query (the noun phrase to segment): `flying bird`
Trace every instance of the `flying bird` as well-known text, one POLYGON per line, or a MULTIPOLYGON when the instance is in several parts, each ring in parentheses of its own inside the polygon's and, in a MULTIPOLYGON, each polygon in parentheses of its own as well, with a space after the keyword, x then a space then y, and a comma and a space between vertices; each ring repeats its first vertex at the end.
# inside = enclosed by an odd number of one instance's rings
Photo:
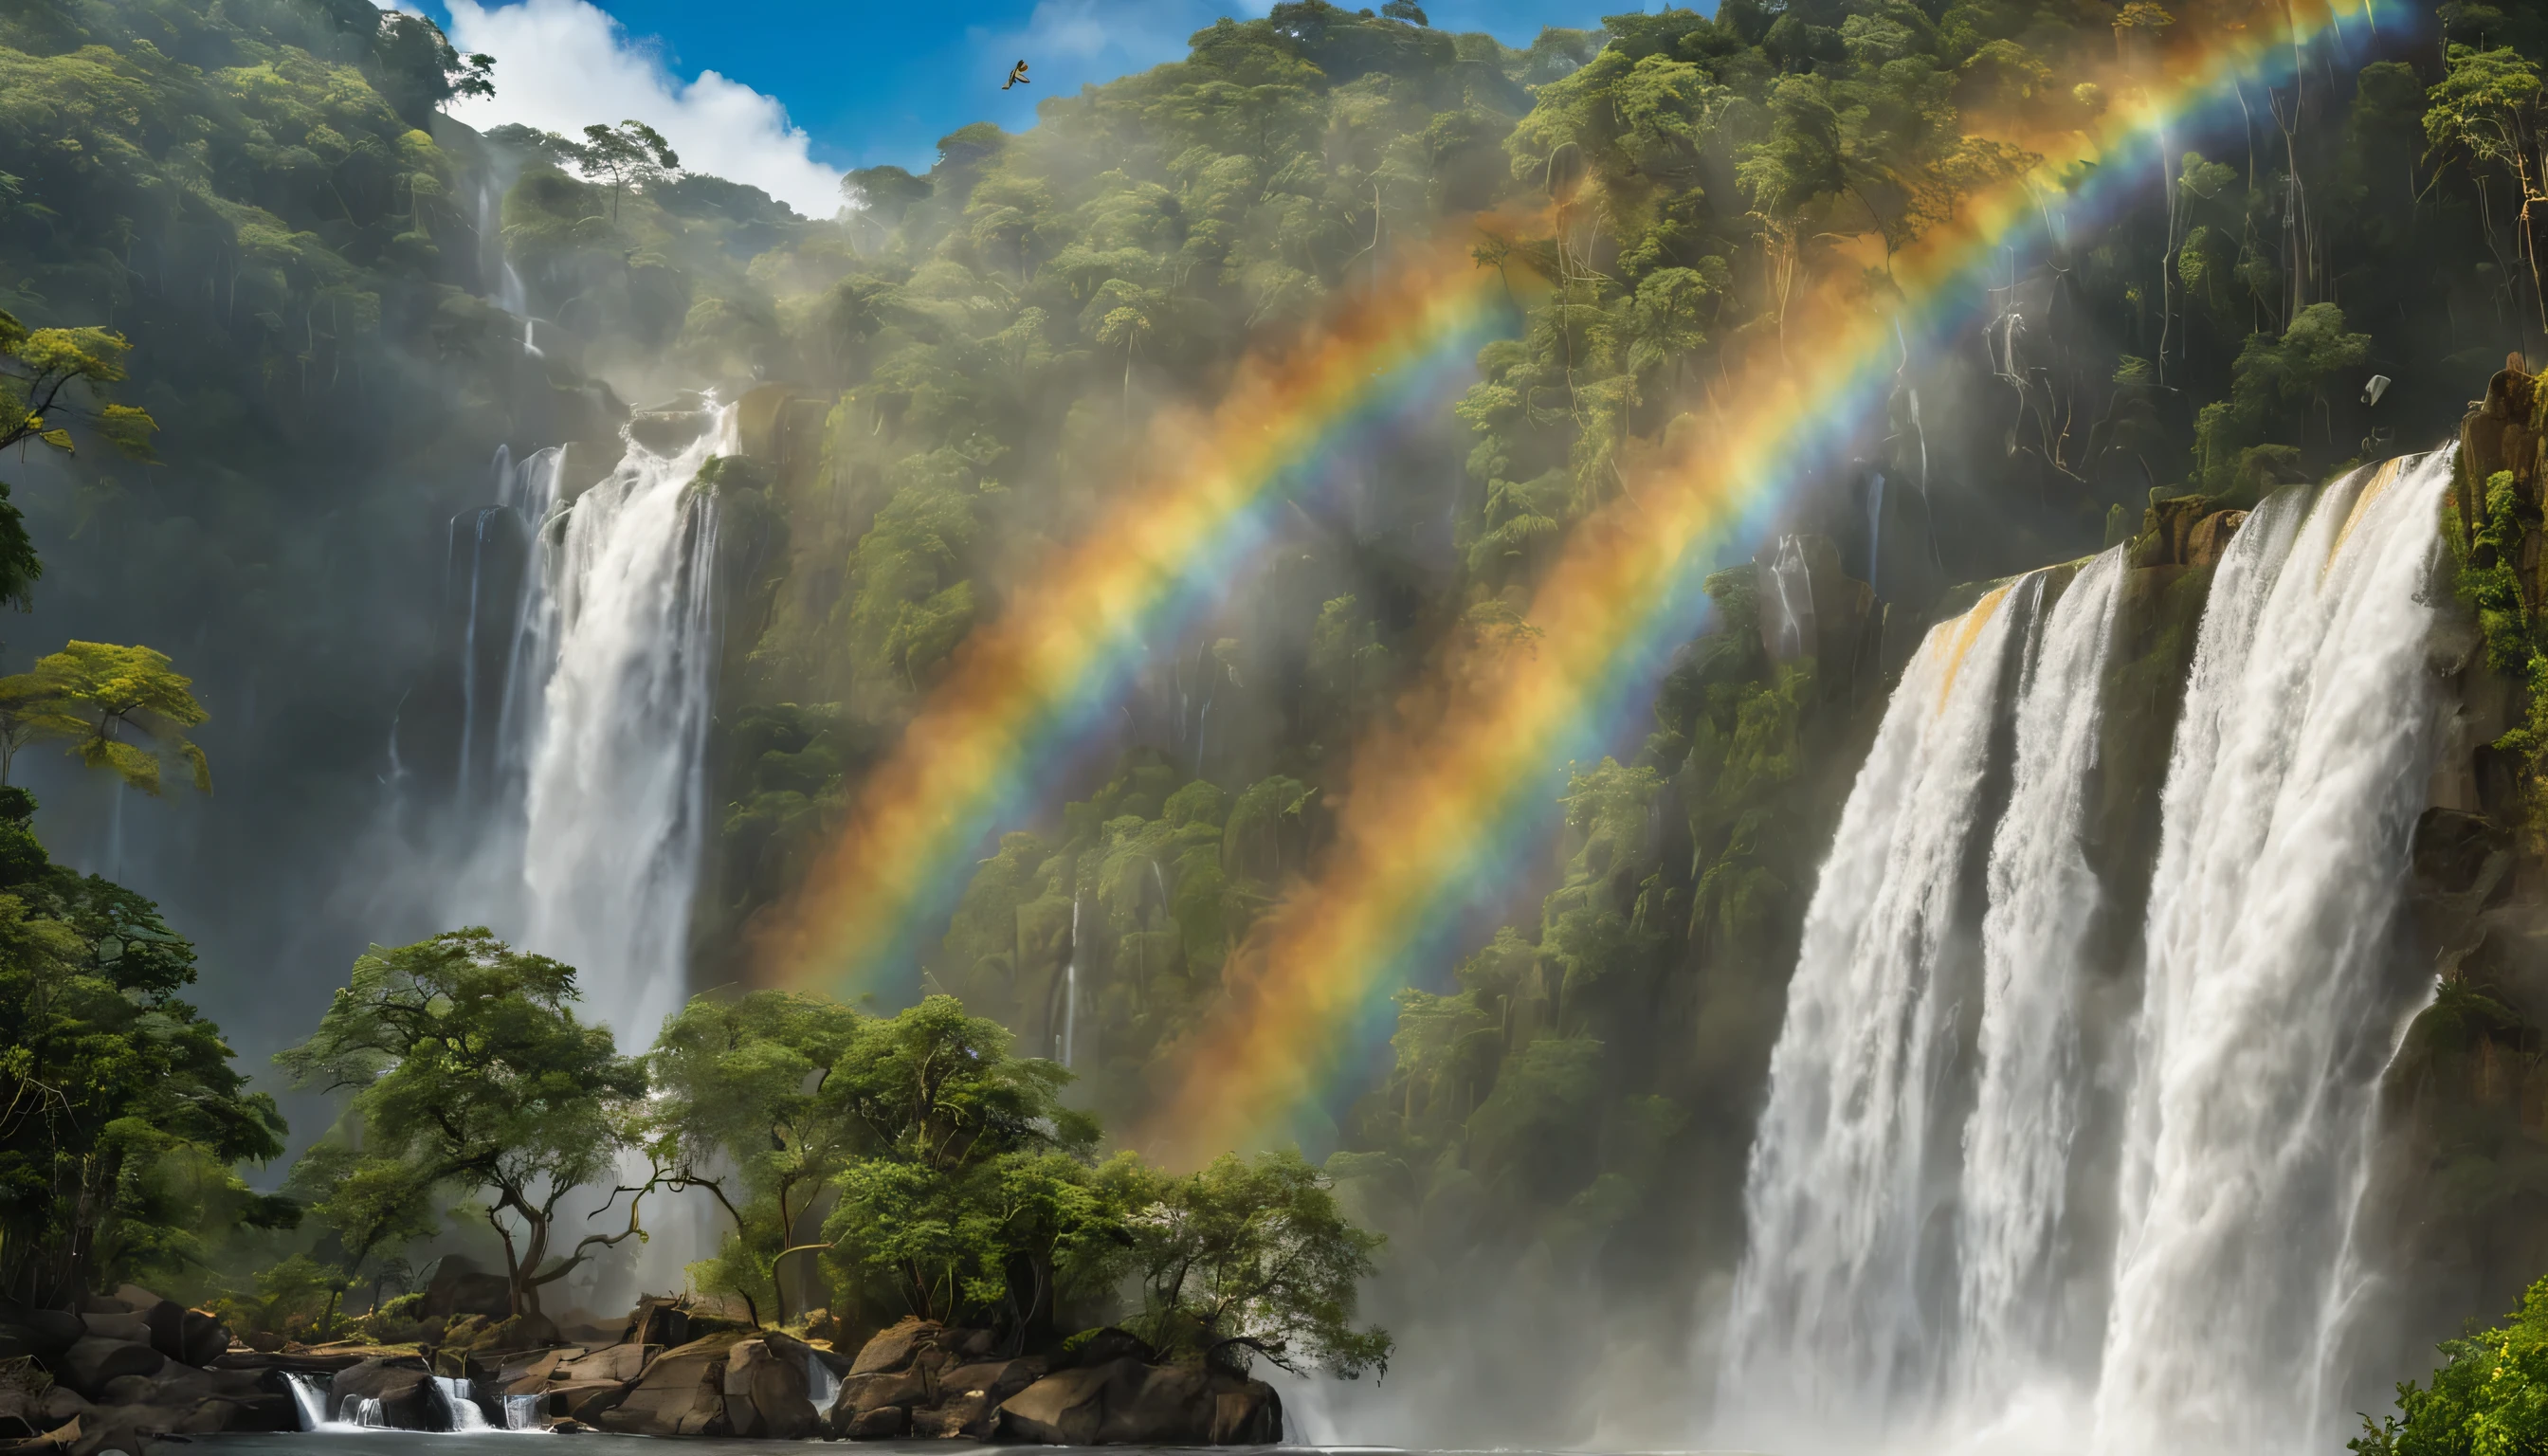
POLYGON ((1005 80, 1001 89, 1005 91, 1018 84, 1033 84, 1027 74, 1030 65, 1026 59, 1020 59, 1015 64, 1005 80))

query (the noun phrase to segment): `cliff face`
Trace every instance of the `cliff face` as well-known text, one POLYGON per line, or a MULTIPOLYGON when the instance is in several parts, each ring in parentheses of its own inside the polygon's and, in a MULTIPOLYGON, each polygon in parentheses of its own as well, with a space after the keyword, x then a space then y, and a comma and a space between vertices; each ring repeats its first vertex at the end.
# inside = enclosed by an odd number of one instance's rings
POLYGON ((2440 978, 2432 1004, 2407 1029, 2390 1075, 2382 1163, 2368 1228, 2390 1245, 2410 1307, 2399 1334, 2402 1352, 2450 1332, 2472 1312, 2501 1313, 2548 1266, 2548 1081, 2540 1062, 2548 1014, 2548 877, 2537 716, 2548 682, 2541 655, 2543 440, 2548 440, 2548 393, 2517 361, 2492 379, 2460 427, 2461 468, 2442 526, 2449 550, 2442 584, 2458 600, 2433 648, 2433 669, 2448 679, 2447 708, 2426 810, 2416 827, 2402 970, 2440 978))

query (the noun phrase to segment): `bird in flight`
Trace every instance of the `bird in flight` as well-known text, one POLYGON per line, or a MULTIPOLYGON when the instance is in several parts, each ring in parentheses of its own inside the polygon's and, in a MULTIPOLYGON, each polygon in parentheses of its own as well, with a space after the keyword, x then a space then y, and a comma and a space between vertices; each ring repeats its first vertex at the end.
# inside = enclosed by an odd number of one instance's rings
POLYGON ((1026 59, 1020 59, 1015 64, 1005 80, 1001 89, 1005 91, 1018 84, 1033 84, 1027 74, 1030 65, 1026 59))

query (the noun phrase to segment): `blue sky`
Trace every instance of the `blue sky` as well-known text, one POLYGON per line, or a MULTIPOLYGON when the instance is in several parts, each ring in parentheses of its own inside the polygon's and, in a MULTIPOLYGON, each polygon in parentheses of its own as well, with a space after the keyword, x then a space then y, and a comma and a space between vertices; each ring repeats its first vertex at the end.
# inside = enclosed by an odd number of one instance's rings
MULTIPOLYGON (((421 0, 462 46, 498 54, 497 100, 461 109, 474 125, 520 121, 562 131, 632 115, 660 127, 695 168, 758 183, 806 211, 819 211, 840 170, 884 162, 925 169, 936 138, 969 122, 988 119, 1015 131, 1034 124, 1036 101, 1183 55, 1185 37, 1223 15, 1262 14, 1271 0, 981 0, 965 6, 851 0, 761 0, 729 7, 660 0, 421 0), (1010 61, 1031 61, 1033 84, 1003 93, 998 85, 1010 61)), ((1436 29, 1488 31, 1511 44, 1526 44, 1544 25, 1594 25, 1601 13, 1640 8, 1631 0, 1440 0, 1425 7, 1436 29)))

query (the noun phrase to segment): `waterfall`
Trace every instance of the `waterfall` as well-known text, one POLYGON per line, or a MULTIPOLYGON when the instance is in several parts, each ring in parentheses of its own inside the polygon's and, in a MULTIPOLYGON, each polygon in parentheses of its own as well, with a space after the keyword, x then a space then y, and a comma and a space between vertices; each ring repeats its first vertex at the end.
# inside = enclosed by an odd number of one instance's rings
POLYGON ((2078 575, 2046 623, 2019 689, 2010 798, 1994 835, 1987 866, 1975 1102, 1965 1126, 1959 1197, 1957 1395, 1975 1407, 2008 1397, 2068 1343, 2061 1270, 2067 1192, 2085 1086, 2081 1062, 2082 959, 2101 892, 2083 849, 2102 719, 2102 688, 2125 576, 2124 551, 2103 553, 2078 575))
POLYGON ((1880 1431, 1897 1392, 1919 1388, 1936 1350, 1921 1302, 1936 1097, 1953 1057, 1963 968, 1957 922, 1969 841, 1977 833, 2001 673, 2014 614, 2004 588, 1928 634, 1886 711, 1868 759, 1844 808, 1835 845, 1807 911, 1783 1031, 1772 1053, 1770 1090, 1744 1192, 1751 1246, 1736 1279, 1721 1389, 1752 1411, 1880 1431))
POLYGON ((474 1385, 470 1380, 433 1376, 432 1381, 453 1422, 452 1429, 460 1434, 485 1431, 492 1428, 475 1400, 474 1385))
POLYGON ((1069 951, 1065 967, 1062 1016, 1059 1037, 1060 1062, 1066 1068, 1071 1066, 1074 1052, 1075 1018, 1078 995, 1077 964, 1080 933, 1081 897, 1075 890, 1073 895, 1069 951))
POLYGON ((287 1372, 285 1378, 294 1402, 301 1431, 315 1431, 328 1423, 327 1404, 328 1393, 312 1378, 298 1373, 287 1372))
POLYGON ((2401 952, 2396 923, 2440 708, 2430 668, 2437 503, 2454 468, 2446 451, 2272 497, 2246 518, 2212 576, 2159 803, 2158 846, 2138 963, 2117 963, 2113 902, 2093 861, 2105 704, 2129 573, 2120 547, 2085 564, 2047 610, 2055 573, 2038 573, 1931 631, 1888 705, 1810 902, 1745 1189, 1749 1246, 1735 1278, 1717 1374, 1719 1434, 1798 1451, 1919 1447, 2095 1451, 2110 1456, 2293 1455, 2339 1445, 2352 1373, 2335 1367, 2375 1259, 2351 1241, 2367 1179, 2379 1078, 2430 982, 2401 952))
POLYGON ((501 1399, 506 1430, 518 1431, 541 1429, 540 1409, 543 1399, 539 1394, 505 1394, 501 1399))
POLYGON ((1765 646, 1774 662, 1786 663, 1815 652, 1818 644, 1810 568, 1805 558, 1803 539, 1792 534, 1779 537, 1769 560, 1756 569, 1765 646))
POLYGON ((810 1346, 803 1349, 809 1400, 818 1415, 828 1419, 842 1389, 842 1380, 810 1346))
POLYGON ((710 457, 735 451, 730 407, 700 438, 669 457, 631 441, 613 474, 581 495, 541 536, 551 544, 524 633, 550 664, 534 709, 522 715, 528 752, 519 876, 529 897, 523 938, 530 947, 580 967, 587 1006, 630 1046, 643 1046, 683 1000, 690 901, 704 819, 702 750, 709 717, 716 642, 712 582, 717 536, 713 498, 692 485, 710 457))
POLYGON ((2455 464, 2447 451, 2363 471, 2322 493, 2302 520, 2297 497, 2278 497, 2233 540, 2204 623, 2164 796, 2162 843, 2149 913, 2149 952, 2123 1166, 2123 1225, 2096 1410, 2100 1450, 2289 1450, 2329 1417, 2321 1332, 2346 1296, 2343 1233, 2362 1196, 2378 1076, 2427 983, 2395 967, 2392 929, 2431 759, 2435 688, 2424 659, 2433 618, 2427 592, 2439 546, 2432 520, 2455 464))

